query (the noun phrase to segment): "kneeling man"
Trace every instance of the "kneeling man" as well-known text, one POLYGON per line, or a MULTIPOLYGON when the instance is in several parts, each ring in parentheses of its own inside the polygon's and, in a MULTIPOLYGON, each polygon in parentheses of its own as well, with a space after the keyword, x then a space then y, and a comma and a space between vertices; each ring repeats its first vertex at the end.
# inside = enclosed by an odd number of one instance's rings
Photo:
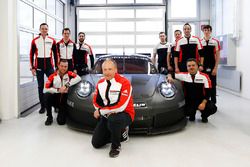
POLYGON ((99 148, 111 142, 111 148, 109 154, 110 157, 116 157, 119 155, 121 146, 120 141, 121 143, 121 135, 123 130, 127 128, 131 124, 134 119, 135 112, 134 111, 132 95, 132 87, 128 79, 122 76, 117 73, 117 65, 115 61, 111 59, 106 59, 102 65, 102 69, 104 78, 100 79, 96 86, 96 90, 95 91, 93 100, 93 104, 96 110, 94 113, 94 117, 99 120, 94 132, 92 139, 92 144, 94 148, 99 148))

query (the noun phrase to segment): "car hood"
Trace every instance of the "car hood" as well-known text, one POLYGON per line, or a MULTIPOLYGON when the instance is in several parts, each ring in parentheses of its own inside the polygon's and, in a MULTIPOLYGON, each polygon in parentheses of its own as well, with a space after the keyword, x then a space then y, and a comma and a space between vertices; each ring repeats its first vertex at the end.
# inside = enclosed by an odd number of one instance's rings
MULTIPOLYGON (((160 77, 160 75, 158 74, 121 74, 124 76, 131 82, 133 89, 133 98, 136 99, 147 98, 153 96, 156 88, 157 88, 157 84, 160 77)), ((97 74, 91 74, 91 77, 95 85, 96 85, 102 76, 103 75, 97 74)))

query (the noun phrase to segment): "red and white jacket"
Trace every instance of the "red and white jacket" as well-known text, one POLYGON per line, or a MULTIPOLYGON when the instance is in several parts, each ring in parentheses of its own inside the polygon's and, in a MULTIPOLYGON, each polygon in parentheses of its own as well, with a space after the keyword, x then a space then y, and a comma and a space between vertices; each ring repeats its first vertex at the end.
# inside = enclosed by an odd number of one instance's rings
POLYGON ((194 75, 189 74, 191 73, 185 72, 175 73, 175 78, 181 81, 183 81, 183 86, 186 99, 186 100, 193 101, 207 99, 207 100, 210 98, 212 85, 209 77, 207 74, 197 71, 198 72, 194 75))
POLYGON ((70 71, 69 71, 61 78, 57 70, 56 72, 50 75, 46 83, 45 84, 44 93, 59 93, 59 91, 58 91, 61 87, 66 85, 66 83, 69 87, 76 84, 81 81, 81 78, 76 74, 70 71))
POLYGON ((57 58, 56 43, 55 39, 46 35, 45 40, 40 34, 39 36, 33 39, 31 44, 30 55, 30 65, 32 69, 43 68, 49 67, 48 66, 53 68, 55 63, 56 66, 57 64, 57 58), (54 63, 53 61, 52 55, 54 57, 54 63))
POLYGON ((205 72, 207 68, 212 69, 215 67, 216 59, 216 54, 218 50, 219 52, 221 48, 220 47, 220 43, 217 39, 210 37, 207 41, 204 37, 201 41, 203 48, 203 54, 204 60, 203 64, 204 70, 205 72))
POLYGON ((182 63, 186 64, 187 59, 191 58, 195 58, 198 62, 200 60, 200 56, 202 53, 202 46, 201 42, 199 38, 195 36, 191 36, 189 37, 183 37, 179 39, 176 43, 176 45, 175 49, 176 53, 175 57, 178 57, 178 61, 182 63))
POLYGON ((73 52, 75 48, 75 43, 73 41, 69 40, 67 44, 65 43, 63 39, 61 39, 57 44, 58 55, 59 59, 65 59, 69 60, 73 58, 73 52))
POLYGON ((110 80, 105 80, 105 78, 100 79, 98 83, 97 84, 96 89, 94 94, 93 103, 95 109, 99 109, 101 115, 105 115, 111 112, 115 112, 116 113, 121 112, 125 112, 129 114, 133 122, 135 113, 133 104, 132 91, 132 87, 128 79, 116 73, 114 78, 110 80))

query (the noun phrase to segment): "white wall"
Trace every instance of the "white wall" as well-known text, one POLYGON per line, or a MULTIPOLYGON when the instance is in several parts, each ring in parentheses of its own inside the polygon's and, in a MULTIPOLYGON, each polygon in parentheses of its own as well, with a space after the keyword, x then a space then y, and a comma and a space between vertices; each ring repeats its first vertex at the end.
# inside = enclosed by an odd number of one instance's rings
POLYGON ((16 0, 10 0, 6 1, 0 0, 0 12, 1 28, 0 35, 1 39, 0 52, 0 69, 1 73, 0 88, 0 117, 3 119, 9 119, 14 118, 18 116, 18 73, 17 42, 17 34, 16 13, 17 9, 16 0))
POLYGON ((249 49, 250 47, 250 30, 250 24, 249 11, 250 1, 248 0, 240 0, 239 8, 240 10, 239 16, 240 22, 240 39, 237 48, 237 56, 236 60, 237 66, 237 70, 241 71, 242 73, 242 89, 241 93, 242 97, 244 97, 250 99, 250 53, 249 49))
POLYGON ((236 70, 242 72, 241 92, 237 94, 245 98, 250 99, 250 65, 249 67, 250 59, 250 55, 249 51, 250 43, 250 35, 249 31, 250 25, 249 12, 250 0, 211 0, 212 3, 211 8, 211 20, 212 24, 215 28, 216 34, 214 35, 231 34, 235 37, 236 49, 236 70))

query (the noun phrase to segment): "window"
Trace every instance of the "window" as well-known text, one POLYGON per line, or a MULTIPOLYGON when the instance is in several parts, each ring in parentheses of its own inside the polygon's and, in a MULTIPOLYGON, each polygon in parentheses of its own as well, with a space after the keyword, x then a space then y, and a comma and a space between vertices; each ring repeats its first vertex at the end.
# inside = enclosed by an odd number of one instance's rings
POLYGON ((107 31, 113 32, 126 31, 134 31, 134 22, 130 22, 132 21, 128 22, 108 22, 107 27, 107 31))
POLYGON ((33 0, 35 4, 41 8, 45 9, 45 0, 33 0))
POLYGON ((32 23, 33 18, 30 16, 34 16, 33 15, 32 7, 23 2, 20 1, 19 4, 19 11, 23 11, 19 13, 19 21, 20 19, 19 23, 21 27, 22 26, 26 28, 33 28, 33 21, 32 23))
MULTIPOLYGON (((159 39, 157 34, 161 31, 164 31, 165 27, 165 17, 165 7, 161 6, 150 6, 144 7, 138 6, 120 6, 118 7, 77 7, 78 24, 77 28, 77 32, 82 31, 86 33, 87 37, 88 43, 93 44, 93 50, 95 54, 116 53, 123 54, 125 51, 125 54, 131 54, 137 52, 136 48, 143 48, 148 51, 143 53, 152 53, 153 47, 157 44, 159 39)), ((123 1, 115 1, 118 3, 123 1)), ((111 3, 111 0, 106 2, 111 3)))
POLYGON ((120 46, 129 45, 133 45, 135 44, 134 35, 108 35, 108 45, 122 45, 120 46))
POLYGON ((197 17, 197 0, 171 0, 171 10, 170 17, 173 18, 193 18, 197 17))
POLYGON ((86 43, 87 43, 91 45, 105 45, 106 41, 106 39, 105 35, 86 35, 85 38, 86 36, 86 41, 85 39, 86 43))
POLYGON ((125 4, 132 3, 130 4, 134 3, 134 0, 107 0, 107 3, 110 4, 125 4))
POLYGON ((158 32, 157 34, 147 35, 136 35, 136 43, 139 45, 152 45, 152 46, 156 45, 159 41, 159 37, 158 32))
POLYGON ((105 18, 105 10, 80 10, 79 12, 79 16, 80 20, 82 18, 88 19, 95 18, 105 18))
POLYGON ((56 13, 55 8, 55 0, 47 0, 47 9, 51 14, 55 15, 55 11, 56 13))
POLYGON ((64 4, 59 1, 56 1, 56 14, 59 18, 64 19, 64 4))
POLYGON ((125 18, 134 18, 134 10, 132 9, 120 9, 118 10, 107 10, 107 18, 122 18, 120 19, 125 18))
POLYGON ((19 48, 20 62, 21 60, 20 67, 20 84, 22 84, 28 82, 33 81, 33 77, 30 71, 29 53, 30 49, 30 44, 33 38, 33 34, 32 33, 28 33, 26 32, 20 31, 19 36, 21 40, 20 39, 19 44, 20 50, 19 48))
POLYGON ((106 2, 106 0, 80 0, 79 3, 83 5, 94 4, 105 4, 106 2))
POLYGON ((79 31, 88 32, 105 32, 106 29, 105 22, 80 22, 79 25, 79 31))
MULTIPOLYGON (((174 31, 178 29, 182 31, 183 31, 183 26, 186 22, 190 24, 192 28, 191 35, 194 35, 199 37, 202 36, 202 32, 200 30, 201 25, 204 23, 209 23, 210 15, 207 8, 209 8, 209 1, 193 0, 185 1, 187 0, 168 0, 168 19, 167 17, 168 23, 168 41, 170 42, 174 42, 175 38, 174 37, 174 31)), ((183 32, 182 35, 184 34, 183 32)))
POLYGON ((139 18, 160 18, 160 19, 164 17, 165 14, 163 9, 159 8, 161 9, 137 9, 136 12, 136 17, 139 18))
POLYGON ((136 26, 136 30, 139 31, 152 31, 157 33, 161 31, 163 31, 164 27, 164 24, 163 26, 162 21, 137 21, 136 26))
POLYGON ((19 80, 21 85, 30 82, 34 81, 35 77, 33 77, 30 71, 29 53, 32 39, 37 36, 39 32, 40 24, 46 22, 49 26, 49 35, 57 39, 60 35, 61 38, 61 31, 63 28, 64 20, 63 22, 64 9, 64 5, 61 1, 57 0, 18 0, 18 11, 19 21, 18 25, 19 33, 18 31, 19 37, 19 54, 20 60, 19 64, 20 64, 19 80), (55 14, 58 16, 56 18, 55 14), (57 18, 60 17, 61 19, 57 18))
POLYGON ((36 9, 34 9, 34 29, 37 31, 39 31, 40 27, 40 24, 46 22, 45 19, 45 14, 41 12, 36 9))
POLYGON ((156 3, 161 4, 163 3, 163 0, 152 0, 154 1, 150 0, 136 0, 136 3, 140 3, 149 4, 153 4, 151 3, 158 4, 156 3))
POLYGON ((47 16, 47 23, 49 26, 49 34, 54 36, 55 34, 55 19, 49 16, 47 16))

